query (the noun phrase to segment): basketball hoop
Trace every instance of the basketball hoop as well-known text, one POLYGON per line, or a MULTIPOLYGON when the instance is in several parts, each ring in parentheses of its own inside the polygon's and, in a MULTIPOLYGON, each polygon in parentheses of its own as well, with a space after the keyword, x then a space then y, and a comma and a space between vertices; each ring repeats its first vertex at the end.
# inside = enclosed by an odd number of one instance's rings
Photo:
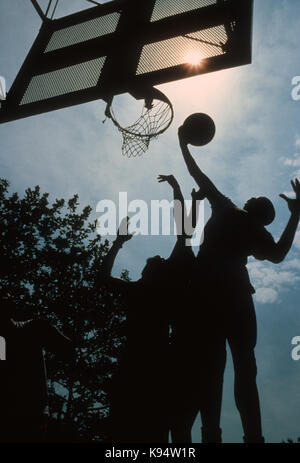
MULTIPOLYGON (((155 88, 151 88, 143 92, 144 103, 141 115, 136 122, 131 125, 123 128, 118 121, 112 108, 112 99, 107 105, 105 115, 111 119, 114 124, 122 134, 123 139, 122 148, 122 155, 129 157, 135 157, 140 156, 145 152, 146 152, 152 139, 156 139, 159 135, 166 131, 173 121, 174 113, 172 104, 164 94, 155 88)), ((131 94, 138 99, 141 99, 140 94, 134 93, 131 94)))

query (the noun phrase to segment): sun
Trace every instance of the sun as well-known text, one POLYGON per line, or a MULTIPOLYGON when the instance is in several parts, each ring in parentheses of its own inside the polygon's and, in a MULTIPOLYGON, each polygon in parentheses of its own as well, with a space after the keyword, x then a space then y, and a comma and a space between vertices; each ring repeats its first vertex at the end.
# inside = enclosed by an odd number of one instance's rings
POLYGON ((200 52, 194 51, 190 51, 186 54, 185 58, 185 62, 191 66, 195 67, 201 65, 203 58, 203 57, 200 52))

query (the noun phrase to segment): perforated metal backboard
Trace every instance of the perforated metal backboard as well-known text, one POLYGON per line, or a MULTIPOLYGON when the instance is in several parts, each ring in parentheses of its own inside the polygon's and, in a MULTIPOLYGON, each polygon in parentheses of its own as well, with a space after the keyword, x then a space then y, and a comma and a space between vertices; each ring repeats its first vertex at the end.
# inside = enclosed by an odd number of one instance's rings
POLYGON ((138 89, 192 76, 251 63, 252 21, 253 0, 115 0, 62 18, 44 21, 36 39, 0 110, 0 123, 102 98, 106 100, 109 96, 127 92, 134 93, 138 89), (201 61, 194 66, 190 62, 191 52, 201 56, 201 61))

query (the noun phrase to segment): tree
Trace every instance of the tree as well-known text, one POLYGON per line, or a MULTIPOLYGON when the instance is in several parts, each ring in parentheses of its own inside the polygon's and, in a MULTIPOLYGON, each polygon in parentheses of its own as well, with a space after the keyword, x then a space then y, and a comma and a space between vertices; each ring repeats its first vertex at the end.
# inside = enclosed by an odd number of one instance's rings
MULTIPOLYGON (((21 199, 17 193, 9 194, 9 184, 3 178, 0 182, 0 215, 1 257, 0 286, 13 295, 20 312, 20 317, 26 318, 34 316, 44 317, 74 341, 76 353, 74 360, 68 363, 61 362, 54 356, 47 353, 46 361, 49 380, 50 402, 53 417, 67 429, 75 429, 79 436, 86 440, 102 440, 105 433, 104 426, 109 407, 109 394, 110 380, 117 363, 124 338, 123 328, 125 317, 122 307, 120 296, 99 285, 99 268, 108 248, 108 240, 102 241, 100 236, 96 234, 96 223, 88 222, 92 207, 86 206, 78 213, 78 194, 67 201, 58 198, 50 205, 47 192, 42 195, 38 186, 33 189, 28 188, 21 199)), ((122 276, 128 278, 127 271, 122 276)))

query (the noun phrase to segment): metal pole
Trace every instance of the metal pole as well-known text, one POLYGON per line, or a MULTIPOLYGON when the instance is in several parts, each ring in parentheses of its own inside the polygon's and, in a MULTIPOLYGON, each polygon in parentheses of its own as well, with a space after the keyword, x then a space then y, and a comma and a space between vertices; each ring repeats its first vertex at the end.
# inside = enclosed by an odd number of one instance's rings
POLYGON ((99 6, 101 5, 103 5, 98 2, 94 0, 86 0, 89 2, 99 6))
POLYGON ((51 16, 51 19, 53 19, 56 9, 58 5, 59 0, 56 0, 56 3, 51 16))
POLYGON ((44 22, 47 19, 41 8, 38 3, 37 0, 31 0, 31 2, 39 15, 44 22))
POLYGON ((47 18, 48 14, 48 13, 52 3, 52 0, 50 0, 48 4, 47 10, 46 10, 45 15, 47 18))

